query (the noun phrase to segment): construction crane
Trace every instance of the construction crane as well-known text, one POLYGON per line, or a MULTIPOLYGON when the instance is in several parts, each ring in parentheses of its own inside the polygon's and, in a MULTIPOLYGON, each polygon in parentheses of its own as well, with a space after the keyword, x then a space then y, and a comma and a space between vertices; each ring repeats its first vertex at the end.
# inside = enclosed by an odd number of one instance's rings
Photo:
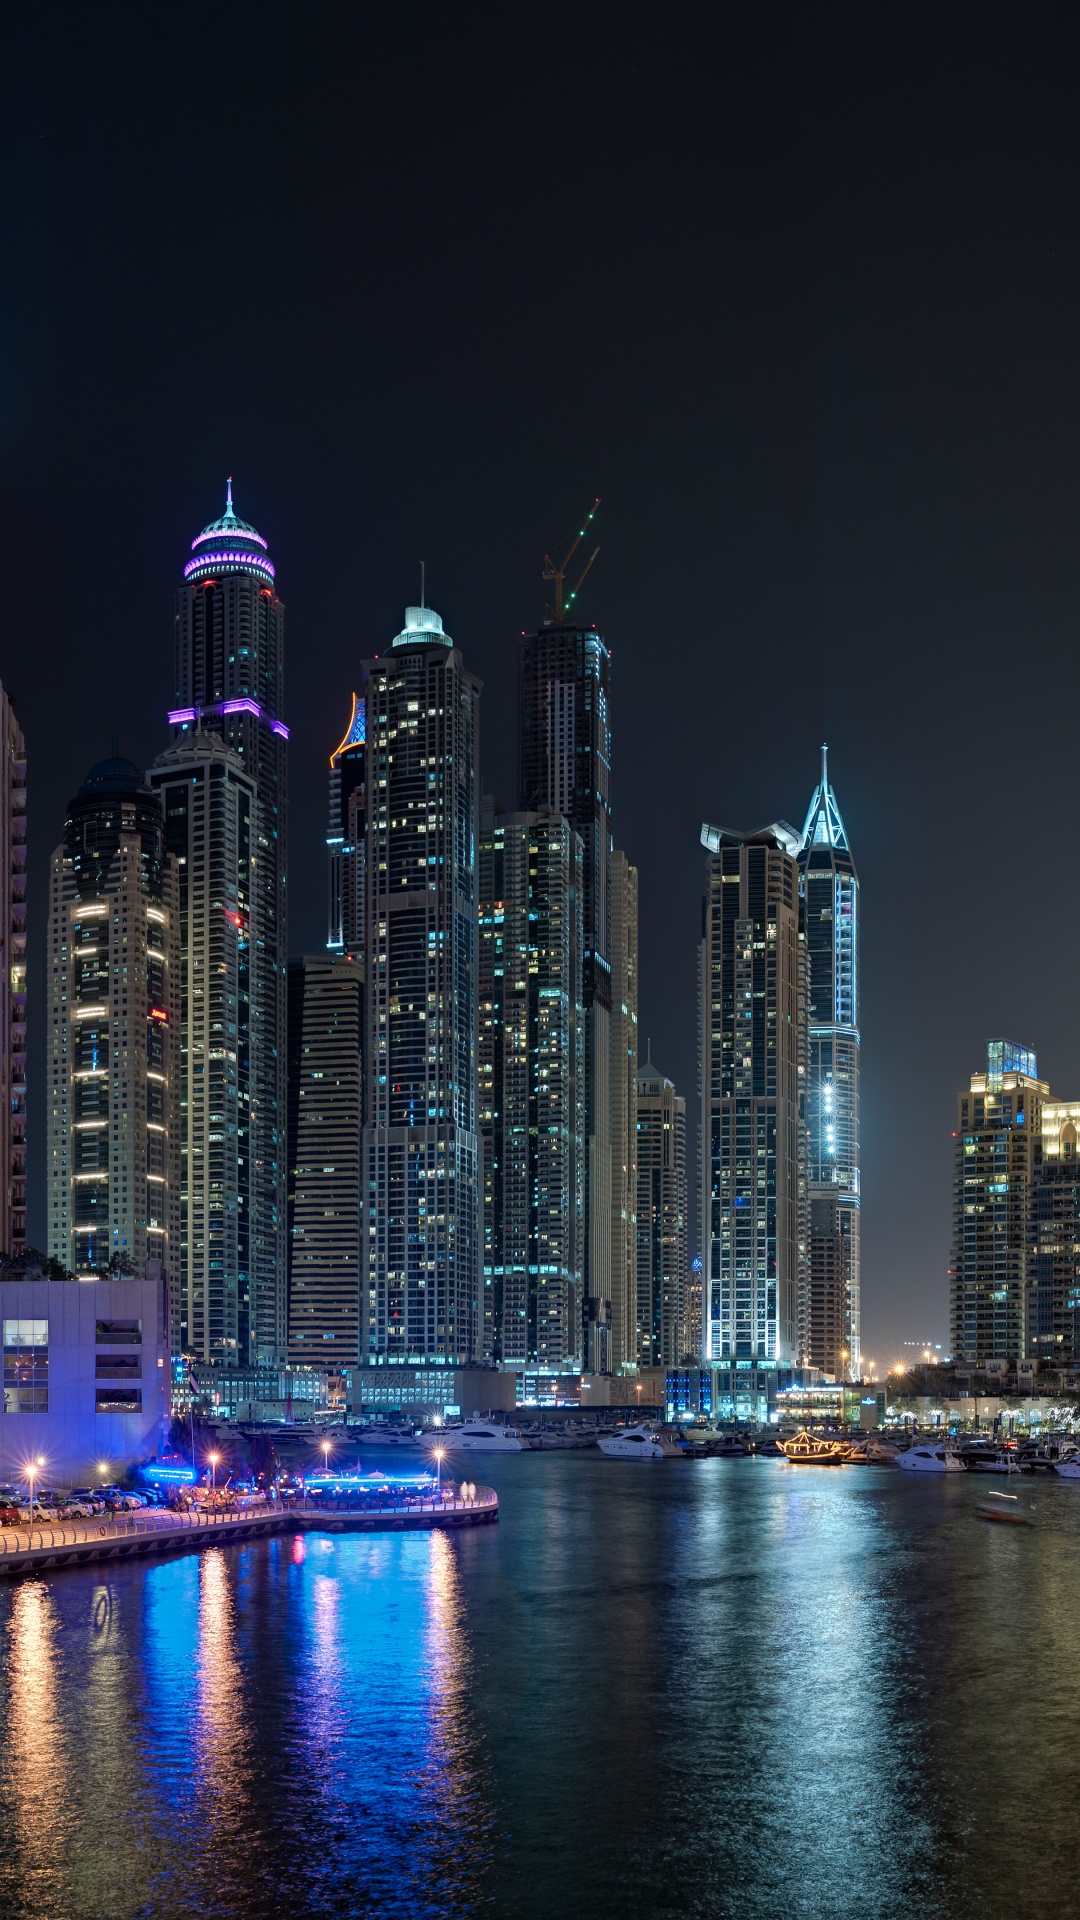
POLYGON ((597 515, 601 503, 598 496, 587 515, 583 526, 574 540, 561 564, 555 563, 549 555, 545 556, 543 580, 555 582, 554 624, 562 625, 568 612, 576 599, 585 578, 599 554, 599 546, 593 551, 569 593, 565 593, 565 579, 567 568, 597 515))

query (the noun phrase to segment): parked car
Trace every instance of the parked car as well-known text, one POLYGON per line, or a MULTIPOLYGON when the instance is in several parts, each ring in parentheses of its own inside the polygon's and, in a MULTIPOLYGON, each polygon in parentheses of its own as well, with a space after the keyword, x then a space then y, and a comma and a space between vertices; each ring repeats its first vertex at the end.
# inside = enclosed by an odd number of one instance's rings
POLYGON ((0 1526, 13 1526, 19 1524, 19 1507, 17 1503, 3 1498, 0 1502, 0 1526))

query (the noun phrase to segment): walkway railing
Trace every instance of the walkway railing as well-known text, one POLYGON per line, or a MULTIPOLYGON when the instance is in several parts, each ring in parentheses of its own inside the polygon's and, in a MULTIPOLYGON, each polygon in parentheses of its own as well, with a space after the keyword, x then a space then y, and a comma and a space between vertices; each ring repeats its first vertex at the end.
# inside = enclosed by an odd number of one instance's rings
POLYGON ((401 1500, 369 1507, 334 1508, 309 1500, 291 1502, 271 1501, 251 1507, 180 1512, 152 1510, 72 1522, 46 1522, 35 1525, 0 1529, 0 1564, 7 1557, 35 1552, 54 1552, 91 1546, 105 1548, 112 1544, 131 1544, 141 1537, 197 1535, 274 1524, 267 1530, 280 1531, 297 1521, 310 1531, 321 1525, 339 1527, 371 1521, 488 1513, 498 1509, 498 1497, 492 1488, 480 1488, 474 1498, 452 1497, 401 1500))

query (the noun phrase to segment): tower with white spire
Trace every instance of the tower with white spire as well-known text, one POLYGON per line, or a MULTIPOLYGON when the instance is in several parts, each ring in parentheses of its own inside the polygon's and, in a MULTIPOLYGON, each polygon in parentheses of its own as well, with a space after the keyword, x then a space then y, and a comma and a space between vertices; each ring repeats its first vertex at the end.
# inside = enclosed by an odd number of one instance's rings
POLYGON ((808 1077, 807 1100, 809 1240, 808 1277, 800 1316, 799 1339, 801 1359, 841 1378, 860 1378, 860 1168, 859 883, 844 824, 828 777, 827 750, 823 745, 820 778, 806 816, 798 858, 803 896, 808 972, 808 1077))

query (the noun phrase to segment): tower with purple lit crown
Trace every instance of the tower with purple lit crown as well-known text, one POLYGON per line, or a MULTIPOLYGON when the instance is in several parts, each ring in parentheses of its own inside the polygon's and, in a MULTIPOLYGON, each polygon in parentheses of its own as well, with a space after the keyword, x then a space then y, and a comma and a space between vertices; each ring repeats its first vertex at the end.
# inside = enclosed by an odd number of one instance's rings
MULTIPOLYGON (((284 615, 264 537, 235 514, 230 479, 224 513, 196 536, 175 603, 175 704, 169 715, 175 748, 201 733, 216 734, 230 752, 206 765, 206 777, 253 783, 255 800, 243 903, 192 884, 192 910, 221 920, 240 989, 234 1019, 227 1008, 206 1034, 206 1076, 191 1062, 191 1086, 210 1085, 212 1061, 235 1063, 239 1105, 237 1115, 207 1111, 208 1199, 214 1198, 215 1155, 225 1164, 251 1155, 250 1216, 237 1241, 248 1270, 234 1274, 207 1273, 211 1294, 223 1279, 250 1303, 244 1363, 273 1363, 284 1355, 286 1339, 286 962, 287 728, 283 720, 284 615)), ((188 857, 194 867, 212 860, 213 847, 193 840, 188 857)), ((193 918, 191 948, 194 952, 204 931, 193 918)), ((193 977, 184 983, 193 1002, 200 985, 193 977)))

